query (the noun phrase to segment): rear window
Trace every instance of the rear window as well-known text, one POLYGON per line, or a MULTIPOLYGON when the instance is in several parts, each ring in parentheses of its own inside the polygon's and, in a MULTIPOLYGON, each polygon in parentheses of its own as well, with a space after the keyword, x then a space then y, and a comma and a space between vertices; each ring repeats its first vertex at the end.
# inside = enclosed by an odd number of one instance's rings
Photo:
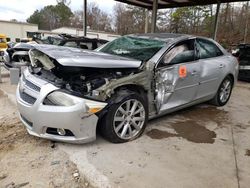
POLYGON ((215 57, 223 55, 223 54, 219 48, 213 43, 210 41, 202 39, 198 39, 197 42, 199 50, 200 59, 212 58, 215 57))
POLYGON ((99 50, 99 51, 110 54, 117 55, 130 58, 146 61, 148 60, 154 55, 164 46, 165 42, 151 39, 138 38, 134 37, 125 36, 117 39, 116 39, 108 44, 104 47, 99 50))

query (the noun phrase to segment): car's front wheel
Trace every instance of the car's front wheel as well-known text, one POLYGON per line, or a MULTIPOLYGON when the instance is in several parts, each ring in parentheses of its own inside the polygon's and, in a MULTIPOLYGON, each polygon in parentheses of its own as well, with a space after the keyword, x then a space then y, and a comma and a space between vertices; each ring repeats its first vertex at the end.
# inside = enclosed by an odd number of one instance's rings
POLYGON ((109 108, 101 123, 101 130, 104 137, 110 141, 114 143, 121 143, 133 140, 139 137, 143 132, 145 128, 148 118, 148 112, 146 103, 144 98, 138 94, 134 92, 128 92, 127 94, 121 93, 117 93, 116 97, 112 98, 112 101, 116 101, 119 96, 119 102, 112 104, 109 108))
POLYGON ((227 103, 230 98, 233 86, 233 81, 231 77, 227 76, 222 82, 214 98, 213 97, 212 103, 217 106, 223 106, 227 103))

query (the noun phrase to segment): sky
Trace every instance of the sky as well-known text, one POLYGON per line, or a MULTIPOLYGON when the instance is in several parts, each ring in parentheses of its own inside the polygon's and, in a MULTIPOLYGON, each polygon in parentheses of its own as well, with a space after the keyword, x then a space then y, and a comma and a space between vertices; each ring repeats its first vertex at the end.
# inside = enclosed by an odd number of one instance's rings
MULTIPOLYGON (((12 19, 15 19, 19 21, 26 21, 26 20, 36 9, 40 9, 48 5, 54 5, 57 3, 56 0, 0 0, 0 20, 6 20, 8 21, 12 19)), ((99 8, 109 13, 113 12, 112 11, 113 6, 115 5, 115 1, 113 0, 86 0, 89 2, 87 3, 95 2, 98 4, 99 8)), ((71 1, 70 5, 69 5, 73 12, 82 8, 83 4, 83 0, 71 0, 71 1)))

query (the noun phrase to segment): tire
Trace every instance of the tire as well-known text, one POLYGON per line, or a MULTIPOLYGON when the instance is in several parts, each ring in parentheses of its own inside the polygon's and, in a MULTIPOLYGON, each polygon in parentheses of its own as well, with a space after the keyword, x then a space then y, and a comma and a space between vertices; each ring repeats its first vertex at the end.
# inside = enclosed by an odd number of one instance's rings
POLYGON ((233 86, 233 81, 231 77, 227 76, 222 82, 220 85, 218 90, 215 96, 211 101, 212 104, 216 106, 224 106, 229 101, 231 94, 233 86), (224 95, 224 97, 221 96, 224 95), (226 85, 229 84, 228 86, 226 85))
POLYGON ((122 143, 130 141, 135 139, 139 137, 143 132, 146 126, 148 119, 148 110, 147 103, 143 97, 137 93, 132 91, 126 90, 121 90, 113 97, 110 100, 111 105, 104 116, 101 121, 100 129, 102 136, 111 142, 116 143, 122 143), (137 107, 134 110, 133 107, 137 107))

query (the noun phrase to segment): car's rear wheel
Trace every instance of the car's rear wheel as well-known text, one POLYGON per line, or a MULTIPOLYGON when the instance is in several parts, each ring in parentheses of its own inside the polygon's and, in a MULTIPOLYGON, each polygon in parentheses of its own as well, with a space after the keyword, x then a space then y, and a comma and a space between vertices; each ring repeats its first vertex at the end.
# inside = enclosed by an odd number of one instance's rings
POLYGON ((227 103, 230 98, 233 86, 233 81, 231 77, 227 76, 222 82, 215 96, 212 100, 211 102, 215 105, 218 106, 223 106, 227 103))
MULTIPOLYGON (((138 94, 134 92, 130 92, 120 99, 118 103, 113 103, 108 110, 108 111, 100 125, 103 136, 110 141, 114 143, 121 143, 133 140, 139 137, 143 132, 145 128, 148 118, 148 112, 146 103, 143 98, 138 94)), ((112 101, 116 101, 116 98, 113 98, 112 101)), ((121 97, 118 94, 117 97, 121 97)))

